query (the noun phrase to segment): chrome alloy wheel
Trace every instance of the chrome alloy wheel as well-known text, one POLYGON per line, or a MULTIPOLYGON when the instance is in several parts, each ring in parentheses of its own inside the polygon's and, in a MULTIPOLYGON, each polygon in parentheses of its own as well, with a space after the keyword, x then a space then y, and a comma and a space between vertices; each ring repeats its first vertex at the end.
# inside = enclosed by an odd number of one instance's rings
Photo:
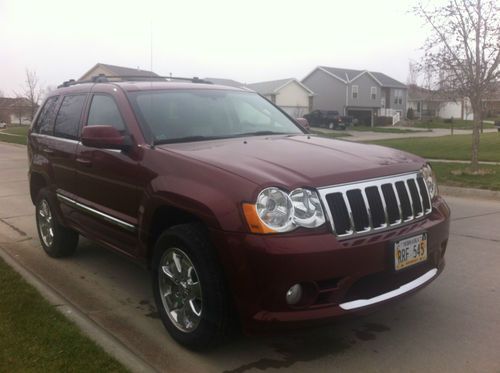
POLYGON ((202 294, 200 281, 194 266, 186 253, 177 248, 170 248, 165 251, 160 261, 158 281, 160 294, 163 305, 168 316, 174 325, 180 330, 187 333, 193 332, 198 326, 201 320, 202 308, 202 294))
POLYGON ((54 223, 52 214, 47 200, 43 199, 40 203, 37 216, 40 235, 42 240, 46 247, 51 247, 53 243, 54 239, 54 223))

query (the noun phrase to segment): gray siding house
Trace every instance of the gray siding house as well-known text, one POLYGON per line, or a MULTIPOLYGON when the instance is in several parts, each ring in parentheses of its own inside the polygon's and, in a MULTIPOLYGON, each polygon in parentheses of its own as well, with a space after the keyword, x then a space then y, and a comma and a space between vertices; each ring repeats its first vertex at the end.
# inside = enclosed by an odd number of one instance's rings
POLYGON ((365 125, 374 125, 376 115, 391 117, 393 125, 406 116, 407 96, 407 89, 406 85, 382 73, 375 72, 319 66, 309 73, 301 82, 315 92, 313 110, 336 110, 342 115, 352 116, 365 125))

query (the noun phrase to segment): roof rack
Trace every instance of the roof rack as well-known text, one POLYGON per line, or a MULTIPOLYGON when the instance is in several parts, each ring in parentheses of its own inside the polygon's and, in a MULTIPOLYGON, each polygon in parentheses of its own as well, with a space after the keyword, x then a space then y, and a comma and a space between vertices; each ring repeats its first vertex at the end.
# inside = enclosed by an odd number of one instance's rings
POLYGON ((111 76, 103 74, 98 74, 100 75, 94 76, 89 80, 79 81, 72 79, 63 82, 58 88, 67 87, 74 85, 86 83, 104 83, 112 81, 114 79, 120 79, 120 81, 176 81, 183 81, 195 83, 209 84, 213 84, 212 82, 207 80, 201 79, 197 77, 190 78, 184 77, 162 76, 152 76, 136 75, 138 76, 130 75, 123 75, 125 76, 115 75, 111 76))

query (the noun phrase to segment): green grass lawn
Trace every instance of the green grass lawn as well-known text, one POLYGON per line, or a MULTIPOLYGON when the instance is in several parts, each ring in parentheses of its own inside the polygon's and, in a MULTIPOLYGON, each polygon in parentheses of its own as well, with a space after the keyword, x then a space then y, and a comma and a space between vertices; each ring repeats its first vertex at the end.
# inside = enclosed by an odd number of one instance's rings
MULTIPOLYGON (((457 119, 453 119, 453 123, 449 123, 444 121, 444 119, 436 118, 426 120, 416 120, 409 124, 410 127, 425 128, 429 129, 438 128, 450 129, 452 124, 454 129, 473 129, 473 121, 457 119)), ((488 123, 483 123, 483 128, 494 128, 494 124, 488 123)))
POLYGON ((126 372, 125 368, 107 354, 92 341, 81 333, 77 327, 68 320, 51 305, 32 287, 28 284, 0 258, 0 372, 126 372))
POLYGON ((29 127, 27 126, 20 126, 18 127, 8 127, 10 128, 0 130, 0 141, 6 142, 26 145, 27 141, 27 134, 29 127))
POLYGON ((482 169, 492 170, 494 173, 483 175, 468 175, 466 174, 458 175, 451 173, 464 169, 469 166, 465 164, 449 163, 433 162, 432 165, 433 169, 436 173, 438 181, 438 185, 445 185, 461 187, 475 188, 493 190, 500 190, 500 166, 481 165, 482 169))
MULTIPOLYGON (((471 135, 456 135, 452 136, 448 136, 421 138, 394 139, 373 141, 372 143, 391 147, 410 152, 421 156, 425 158, 459 160, 469 160, 471 157, 471 149, 472 139, 471 135)), ((496 133, 486 133, 481 136, 479 158, 482 161, 491 161, 500 162, 500 136, 496 133)))

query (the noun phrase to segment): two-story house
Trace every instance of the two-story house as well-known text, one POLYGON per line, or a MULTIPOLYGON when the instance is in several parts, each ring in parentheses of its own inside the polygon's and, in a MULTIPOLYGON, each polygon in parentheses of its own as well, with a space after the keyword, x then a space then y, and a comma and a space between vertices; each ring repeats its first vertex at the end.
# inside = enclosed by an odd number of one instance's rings
POLYGON ((406 115, 407 97, 407 89, 406 85, 380 72, 372 72, 365 70, 357 70, 318 66, 302 80, 302 83, 311 89, 315 94, 313 105, 313 109, 326 110, 337 110, 340 114, 355 117, 361 124, 374 125, 376 116, 387 116, 392 117, 392 124, 396 123, 406 115))

